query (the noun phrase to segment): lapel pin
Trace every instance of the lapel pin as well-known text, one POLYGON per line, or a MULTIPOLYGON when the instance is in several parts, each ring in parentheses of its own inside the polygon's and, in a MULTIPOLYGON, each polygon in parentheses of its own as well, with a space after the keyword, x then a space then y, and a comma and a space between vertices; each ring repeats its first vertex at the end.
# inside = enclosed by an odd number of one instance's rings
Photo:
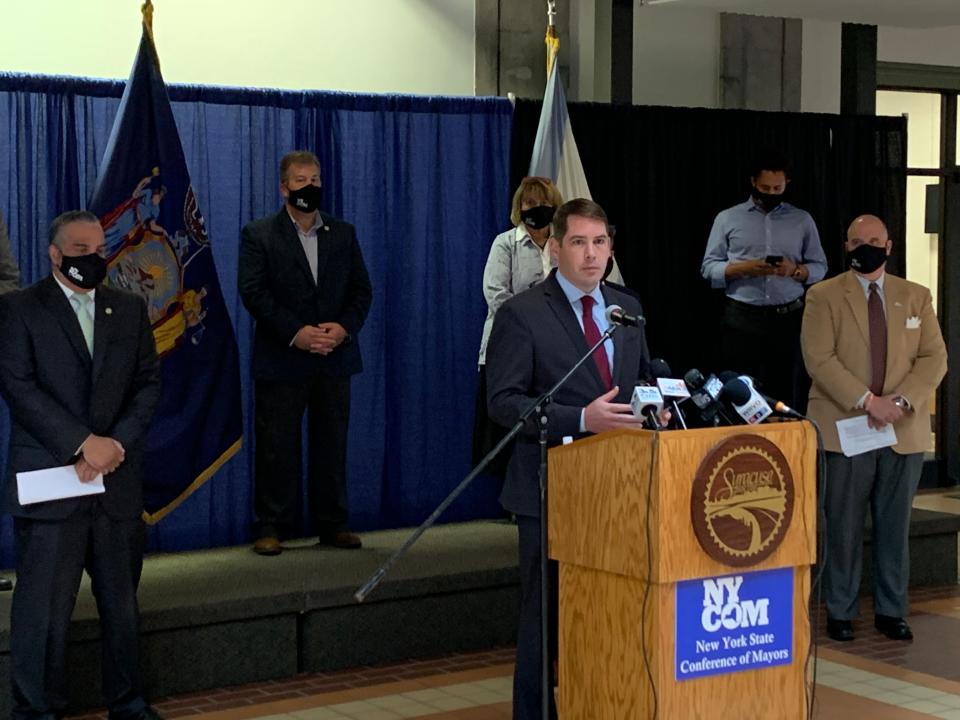
POLYGON ((330 228, 328 225, 324 225, 324 230, 325 232, 329 232, 330 228))
POLYGON ((105 307, 105 314, 108 315, 112 315, 112 311, 113 312, 111 307, 107 307, 106 309, 105 307))

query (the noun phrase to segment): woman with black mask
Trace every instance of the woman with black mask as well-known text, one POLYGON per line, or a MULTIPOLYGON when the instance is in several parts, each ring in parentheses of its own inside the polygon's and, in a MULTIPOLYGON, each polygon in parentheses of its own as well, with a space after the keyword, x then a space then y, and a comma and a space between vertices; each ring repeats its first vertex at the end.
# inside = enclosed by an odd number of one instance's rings
MULTIPOLYGON (((486 403, 485 352, 495 314, 501 305, 515 295, 537 284, 547 277, 556 261, 551 257, 547 241, 554 212, 563 202, 560 192, 549 178, 529 176, 523 179, 513 195, 510 218, 513 227, 497 236, 494 240, 486 263, 483 280, 483 292, 489 309, 482 333, 478 364, 480 378, 475 419, 473 448, 474 464, 478 463, 505 434, 506 430, 488 420, 486 403)), ((510 453, 502 452, 493 462, 490 471, 502 475, 510 453)))

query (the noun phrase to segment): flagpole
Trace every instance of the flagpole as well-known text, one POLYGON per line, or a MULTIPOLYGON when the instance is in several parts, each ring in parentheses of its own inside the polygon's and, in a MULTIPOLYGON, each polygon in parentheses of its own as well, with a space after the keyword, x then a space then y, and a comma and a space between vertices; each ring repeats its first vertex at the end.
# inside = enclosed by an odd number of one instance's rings
MULTIPOLYGON (((549 609, 550 605, 550 593, 547 518, 547 482, 546 425, 541 423, 540 494, 539 531, 540 539, 540 672, 540 684, 541 720, 550 720, 550 695, 552 691, 551 673, 549 609)), ((547 28, 545 37, 546 53, 546 74, 548 87, 550 77, 559 52, 559 38, 555 26, 556 12, 556 0, 547 0, 547 28)), ((547 415, 541 414, 541 420, 545 423, 547 415)))

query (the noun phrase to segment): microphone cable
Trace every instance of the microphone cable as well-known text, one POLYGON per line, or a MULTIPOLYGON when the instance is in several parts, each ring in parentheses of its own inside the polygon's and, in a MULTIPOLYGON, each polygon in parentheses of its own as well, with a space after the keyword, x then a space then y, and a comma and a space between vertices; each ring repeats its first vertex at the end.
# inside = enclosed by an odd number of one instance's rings
POLYGON ((641 623, 640 634, 641 648, 646 674, 649 681, 653 700, 651 719, 656 720, 658 716, 658 698, 656 684, 651 665, 649 644, 646 634, 646 626, 647 610, 652 583, 653 564, 652 551, 652 534, 651 521, 652 493, 654 481, 654 473, 659 454, 659 433, 653 433, 651 455, 649 466, 647 486, 647 498, 645 514, 645 523, 647 566, 647 574, 641 606, 641 623))
POLYGON ((811 592, 808 604, 808 620, 810 627, 810 642, 805 667, 810 673, 810 681, 808 687, 808 701, 807 716, 809 720, 813 720, 816 697, 816 679, 819 656, 818 651, 822 603, 823 577, 827 555, 828 539, 825 518, 825 495, 827 487, 827 473, 825 449, 822 432, 818 423, 805 415, 804 418, 814 427, 817 442, 816 463, 816 510, 817 536, 816 571, 811 578, 811 592))

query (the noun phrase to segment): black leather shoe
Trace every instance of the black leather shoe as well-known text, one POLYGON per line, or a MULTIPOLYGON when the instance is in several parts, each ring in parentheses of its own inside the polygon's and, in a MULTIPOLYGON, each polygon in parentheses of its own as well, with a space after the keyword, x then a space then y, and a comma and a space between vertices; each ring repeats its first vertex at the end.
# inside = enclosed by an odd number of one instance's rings
POLYGON ((896 640, 913 640, 913 634, 909 625, 903 618, 877 614, 875 617, 875 628, 889 639, 896 640))
POLYGON ((842 642, 853 641, 855 636, 853 631, 852 622, 848 620, 839 620, 828 618, 827 623, 827 632, 830 638, 836 641, 842 642))

